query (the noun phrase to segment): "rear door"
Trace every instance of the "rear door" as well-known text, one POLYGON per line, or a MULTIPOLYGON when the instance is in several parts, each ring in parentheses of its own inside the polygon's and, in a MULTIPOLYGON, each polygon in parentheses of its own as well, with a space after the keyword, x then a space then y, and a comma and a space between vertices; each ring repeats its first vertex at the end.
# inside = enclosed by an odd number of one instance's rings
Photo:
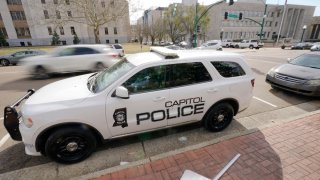
POLYGON ((217 90, 215 86, 212 81, 212 78, 204 64, 201 62, 192 62, 188 63, 181 63, 172 65, 171 74, 171 78, 167 85, 170 86, 170 101, 167 101, 165 105, 168 110, 168 125, 182 124, 187 122, 201 120, 206 111, 212 104, 215 100, 214 94, 217 90))
POLYGON ((90 70, 94 69, 98 62, 101 62, 103 57, 102 57, 100 52, 92 48, 86 47, 77 47, 75 51, 75 55, 72 57, 69 58, 73 58, 69 60, 72 61, 73 61, 73 69, 80 71, 90 70))

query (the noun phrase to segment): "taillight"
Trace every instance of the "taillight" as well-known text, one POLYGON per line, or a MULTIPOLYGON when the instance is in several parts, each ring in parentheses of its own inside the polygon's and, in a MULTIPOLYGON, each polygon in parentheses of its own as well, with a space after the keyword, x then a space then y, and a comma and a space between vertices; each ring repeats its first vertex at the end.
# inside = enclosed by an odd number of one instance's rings
POLYGON ((114 58, 118 58, 118 56, 119 55, 115 54, 110 55, 114 58))
POLYGON ((254 87, 255 83, 255 79, 252 79, 251 82, 252 87, 254 87))

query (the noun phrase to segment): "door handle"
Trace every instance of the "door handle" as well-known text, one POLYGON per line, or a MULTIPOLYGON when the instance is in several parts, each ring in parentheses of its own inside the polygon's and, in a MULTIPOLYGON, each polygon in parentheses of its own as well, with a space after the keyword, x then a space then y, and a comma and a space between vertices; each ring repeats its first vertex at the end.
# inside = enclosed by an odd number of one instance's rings
POLYGON ((215 88, 207 90, 208 93, 214 93, 218 91, 218 89, 215 88))
POLYGON ((153 99, 154 102, 161 101, 166 99, 166 97, 157 97, 153 99))

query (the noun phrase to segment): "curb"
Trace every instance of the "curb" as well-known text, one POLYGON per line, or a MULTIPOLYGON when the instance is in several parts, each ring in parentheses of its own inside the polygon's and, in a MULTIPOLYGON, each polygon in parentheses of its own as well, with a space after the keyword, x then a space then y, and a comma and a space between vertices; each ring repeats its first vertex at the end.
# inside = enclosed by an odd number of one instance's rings
POLYGON ((174 155, 188 151, 197 149, 210 145, 218 143, 222 141, 231 139, 237 137, 249 134, 265 129, 275 126, 283 124, 296 120, 317 114, 319 114, 320 116, 320 110, 316 110, 311 112, 281 120, 278 120, 278 122, 261 126, 257 128, 249 129, 244 131, 231 134, 218 138, 198 144, 182 148, 164 153, 153 156, 150 157, 145 159, 133 162, 128 163, 130 164, 116 166, 95 172, 84 175, 78 177, 72 178, 72 180, 85 179, 89 179, 96 178, 103 175, 135 166, 141 165, 147 163, 160 159, 170 156, 174 155))

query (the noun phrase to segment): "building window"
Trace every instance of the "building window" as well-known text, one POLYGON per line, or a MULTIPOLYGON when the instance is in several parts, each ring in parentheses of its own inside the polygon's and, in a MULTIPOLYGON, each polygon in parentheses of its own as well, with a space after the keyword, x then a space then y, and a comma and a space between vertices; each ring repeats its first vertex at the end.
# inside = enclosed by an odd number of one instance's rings
POLYGON ((75 29, 74 27, 70 27, 71 31, 71 34, 74 35, 76 34, 75 29))
POLYGON ((267 38, 269 38, 270 34, 270 32, 267 33, 267 38))
POLYGON ((46 3, 45 0, 41 0, 41 3, 44 4, 46 3))
POLYGON ((45 19, 49 19, 49 15, 47 10, 42 11, 44 12, 45 19))
POLYGON ((105 35, 108 35, 108 28, 106 26, 105 31, 105 35))
POLYGON ((56 11, 56 13, 57 19, 61 19, 60 11, 56 11))
POLYGON ((65 1, 67 5, 70 5, 70 1, 68 0, 65 1))
POLYGON ((0 20, 2 20, 2 17, 0 12, 0 20))
POLYGON ((277 27, 278 23, 279 22, 275 22, 275 27, 277 27))
POLYGON ((22 5, 21 0, 7 0, 7 4, 10 5, 21 5, 21 3, 22 5))
POLYGON ((0 28, 0 32, 6 37, 8 37, 6 29, 3 27, 4 28, 0 28))
POLYGON ((64 29, 61 25, 59 28, 61 36, 62 35, 64 35, 64 29))
POLYGON ((47 27, 48 31, 48 34, 50 35, 54 34, 52 32, 52 28, 51 27, 47 27))
POLYGON ((114 34, 117 34, 117 29, 118 28, 114 27, 114 34))
POLYGON ((25 28, 23 27, 21 28, 15 28, 17 36, 20 37, 29 37, 30 35, 30 33, 29 28, 25 28))
POLYGON ((72 15, 71 11, 67 11, 68 17, 72 17, 72 15))
POLYGON ((58 0, 53 0, 54 4, 58 4, 58 0))
POLYGON ((274 12, 272 12, 271 15, 272 18, 274 16, 274 12))
POLYGON ((106 44, 109 44, 110 42, 108 38, 106 41, 106 44))
POLYGON ((277 12, 277 17, 280 17, 280 12, 277 12))
POLYGON ((115 39, 115 43, 118 43, 118 39, 115 39))
POLYGON ((105 2, 103 1, 102 0, 101 5, 104 9, 105 7, 105 2))

